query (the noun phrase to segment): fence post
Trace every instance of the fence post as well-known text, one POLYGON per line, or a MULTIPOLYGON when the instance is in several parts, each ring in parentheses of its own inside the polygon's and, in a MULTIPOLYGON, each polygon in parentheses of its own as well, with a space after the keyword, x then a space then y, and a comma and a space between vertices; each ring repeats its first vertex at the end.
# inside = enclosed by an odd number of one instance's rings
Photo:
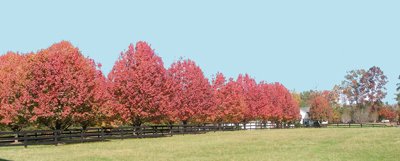
POLYGON ((35 143, 37 143, 38 142, 37 137, 37 132, 35 132, 35 143))
POLYGON ((120 133, 121 137, 122 141, 123 140, 124 134, 122 128, 119 128, 120 133))
POLYGON ((101 128, 101 140, 104 141, 104 128, 101 128))
POLYGON ((27 143, 28 145, 27 140, 27 134, 28 133, 24 132, 24 147, 27 148, 27 143))
POLYGON ((81 143, 83 143, 83 139, 84 137, 83 134, 84 136, 83 132, 84 132, 82 128, 81 130, 81 143))
POLYGON ((361 126, 362 129, 362 123, 360 124, 361 126))
POLYGON ((169 128, 169 133, 172 137, 173 134, 172 129, 172 125, 170 125, 169 128))
POLYGON ((145 129, 145 126, 140 126, 139 133, 139 137, 142 138, 143 138, 142 134, 143 130, 144 127, 145 129))
POLYGON ((52 134, 54 134, 55 146, 59 145, 58 144, 58 139, 57 134, 58 136, 57 132, 58 134, 58 130, 54 130, 56 131, 52 134))
POLYGON ((349 129, 350 127, 350 122, 349 124, 349 129))

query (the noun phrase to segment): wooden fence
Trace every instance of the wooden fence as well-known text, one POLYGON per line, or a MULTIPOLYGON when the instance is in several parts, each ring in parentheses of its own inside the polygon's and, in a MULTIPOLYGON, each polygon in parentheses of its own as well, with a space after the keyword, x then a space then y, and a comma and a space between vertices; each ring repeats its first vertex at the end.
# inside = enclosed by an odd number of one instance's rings
POLYGON ((165 137, 174 135, 195 134, 199 134, 208 132, 213 131, 232 131, 238 128, 234 126, 225 126, 221 127, 215 126, 208 126, 186 125, 173 125, 171 126, 145 126, 131 127, 109 128, 87 128, 86 130, 80 129, 56 130, 39 130, 31 131, 9 132, 0 132, 0 146, 17 146, 40 145, 53 144, 53 145, 73 143, 78 143, 98 141, 105 141, 109 139, 142 138, 161 137, 165 137))
MULTIPOLYGON (((251 125, 247 124, 245 129, 243 123, 238 126, 231 124, 224 124, 220 126, 206 125, 208 126, 198 125, 175 125, 167 126, 169 125, 149 126, 126 127, 112 128, 87 128, 86 130, 80 129, 56 130, 39 130, 31 131, 9 132, 0 132, 0 146, 17 146, 40 145, 53 144, 53 145, 74 143, 78 143, 98 141, 106 141, 109 139, 141 138, 162 137, 166 137, 174 135, 195 134, 200 134, 208 132, 217 131, 251 130, 256 129, 267 129, 290 128, 295 128, 294 125, 285 125, 277 126, 274 124, 255 124, 251 125)), ((386 127, 386 124, 377 124, 370 123, 366 124, 329 124, 322 127, 335 128, 352 128, 375 127, 386 127)))
POLYGON ((372 127, 387 127, 387 125, 386 124, 378 123, 372 123, 358 124, 352 123, 342 124, 338 123, 336 124, 331 124, 327 125, 327 127, 342 128, 355 128, 372 127))

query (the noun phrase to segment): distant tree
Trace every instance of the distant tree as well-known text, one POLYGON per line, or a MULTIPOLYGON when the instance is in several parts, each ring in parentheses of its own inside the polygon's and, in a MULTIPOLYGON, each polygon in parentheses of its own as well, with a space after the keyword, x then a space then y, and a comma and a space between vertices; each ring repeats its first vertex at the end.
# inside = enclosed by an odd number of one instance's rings
POLYGON ((347 72, 347 74, 344 81, 342 81, 341 88, 342 91, 345 96, 346 94, 346 101, 349 101, 350 104, 353 104, 358 105, 363 103, 364 101, 362 96, 365 95, 363 94, 361 89, 362 87, 361 79, 366 72, 364 69, 359 69, 361 70, 354 70, 347 72))
POLYGON ((309 104, 310 96, 316 91, 310 90, 308 91, 304 91, 300 93, 300 97, 301 99, 300 103, 300 107, 307 107, 311 106, 309 104))
POLYGON ((332 121, 331 119, 332 123, 337 123, 341 122, 342 116, 340 107, 333 107, 333 112, 332 121))
POLYGON ((111 94, 115 100, 114 109, 119 118, 125 123, 127 123, 133 126, 139 126, 146 122, 161 122, 166 116, 169 109, 168 100, 170 92, 167 79, 166 70, 160 57, 155 54, 154 52, 146 42, 138 42, 135 46, 131 44, 126 52, 122 53, 119 59, 114 66, 108 77, 111 83, 111 94))
POLYGON ((370 112, 374 112, 378 106, 382 105, 382 101, 386 95, 386 90, 385 86, 387 82, 387 78, 379 67, 373 66, 368 71, 362 70, 364 69, 350 71, 345 77, 347 79, 342 82, 340 88, 342 93, 346 96, 346 100, 350 105, 355 106, 353 113, 353 120, 357 122, 362 122, 366 121, 368 116, 370 112), (366 111, 367 107, 370 111, 366 111))
POLYGON ((30 96, 28 88, 29 82, 28 76, 29 68, 29 59, 31 59, 33 55, 31 54, 22 55, 17 53, 9 52, 4 55, 0 56, 0 124, 5 125, 14 131, 20 131, 24 127, 25 127, 32 122, 33 110, 32 112, 33 104, 32 99, 30 96))
POLYGON ((176 112, 174 117, 178 120, 182 121, 183 124, 187 124, 189 121, 196 122, 203 122, 212 120, 213 111, 214 107, 214 102, 213 91, 209 82, 207 78, 205 78, 202 71, 200 67, 196 65, 194 61, 190 60, 180 60, 173 63, 168 70, 168 74, 172 81, 172 86, 174 87, 174 91, 175 95, 172 102, 172 106, 176 112))
POLYGON ((338 105, 339 95, 338 91, 334 91, 336 90, 334 86, 334 89, 332 90, 330 90, 316 91, 312 94, 315 95, 321 95, 327 99, 330 105, 330 106, 335 107, 338 105))
POLYGON ((331 104, 335 107, 335 106, 337 107, 341 105, 339 104, 342 104, 346 101, 343 98, 343 94, 341 88, 341 86, 339 85, 334 85, 333 89, 330 92, 330 96, 331 94, 330 100, 331 104))
POLYGON ((103 102, 99 86, 102 79, 103 80, 101 71, 99 69, 100 65, 95 63, 92 59, 85 58, 77 48, 73 47, 71 43, 64 41, 55 44, 48 48, 40 51, 35 56, 30 65, 29 75, 30 83, 28 86, 35 105, 33 111, 35 114, 32 119, 47 126, 52 129, 65 129, 74 124, 80 124, 85 128, 94 122, 103 102))
POLYGON ((314 120, 323 121, 331 121, 333 118, 333 114, 334 116, 333 110, 330 104, 328 99, 321 93, 316 93, 310 100, 310 118, 314 120))
POLYGON ((300 106, 301 104, 301 100, 302 102, 300 93, 294 91, 292 92, 291 92, 293 100, 296 102, 297 106, 302 107, 300 106))
POLYGON ((378 111, 380 121, 381 120, 386 119, 391 121, 391 122, 395 120, 397 116, 397 112, 394 109, 389 106, 382 106, 384 107, 380 107, 378 111))
POLYGON ((367 101, 370 105, 374 106, 383 104, 382 100, 385 98, 386 94, 386 90, 385 86, 387 82, 387 78, 379 67, 373 66, 365 73, 364 74, 360 80, 361 85, 362 85, 360 89, 364 95, 363 96, 363 100, 367 101))

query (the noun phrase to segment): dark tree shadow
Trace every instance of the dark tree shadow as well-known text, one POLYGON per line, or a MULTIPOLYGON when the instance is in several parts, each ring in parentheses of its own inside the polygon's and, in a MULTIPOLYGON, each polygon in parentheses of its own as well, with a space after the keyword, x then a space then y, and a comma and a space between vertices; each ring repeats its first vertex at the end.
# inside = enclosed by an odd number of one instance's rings
POLYGON ((0 161, 12 161, 10 160, 4 159, 0 158, 0 161))

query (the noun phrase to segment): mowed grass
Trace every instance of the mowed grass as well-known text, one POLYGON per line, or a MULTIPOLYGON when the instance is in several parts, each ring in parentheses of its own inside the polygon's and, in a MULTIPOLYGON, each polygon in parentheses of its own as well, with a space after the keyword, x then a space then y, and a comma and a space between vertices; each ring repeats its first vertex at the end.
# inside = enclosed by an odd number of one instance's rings
POLYGON ((110 140, 106 142, 86 143, 82 144, 30 146, 28 148, 20 147, 0 147, 0 159, 13 160, 98 160, 190 160, 198 161, 203 160, 270 160, 274 161, 297 160, 351 160, 370 161, 400 160, 400 128, 323 128, 319 129, 286 129, 264 130, 241 131, 225 132, 211 132, 206 134, 190 135, 178 135, 171 137, 140 139, 110 140))

